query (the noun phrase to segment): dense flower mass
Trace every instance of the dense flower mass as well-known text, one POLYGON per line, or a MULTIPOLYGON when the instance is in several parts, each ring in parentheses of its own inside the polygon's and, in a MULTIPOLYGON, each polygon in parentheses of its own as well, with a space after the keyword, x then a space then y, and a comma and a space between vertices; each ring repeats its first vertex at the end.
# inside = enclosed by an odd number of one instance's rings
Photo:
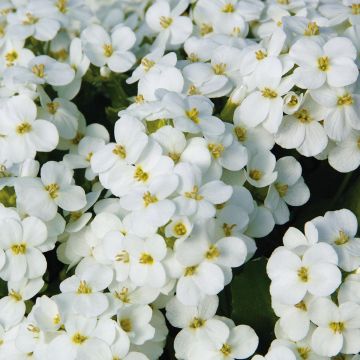
POLYGON ((245 359, 260 360, 360 360, 360 240, 358 233, 359 204, 354 199, 360 188, 352 174, 360 165, 360 2, 356 0, 1 0, 0 5, 0 360, 154 360, 158 359, 205 360, 245 359), (331 180, 327 174, 337 174, 338 190, 324 207, 315 195, 331 180), (357 192, 350 192, 351 211, 339 206, 350 183, 357 192), (328 172, 311 175, 312 169, 321 166, 328 172), (322 184, 312 188, 313 178, 320 178, 322 184), (289 221, 286 231, 278 230, 289 221))

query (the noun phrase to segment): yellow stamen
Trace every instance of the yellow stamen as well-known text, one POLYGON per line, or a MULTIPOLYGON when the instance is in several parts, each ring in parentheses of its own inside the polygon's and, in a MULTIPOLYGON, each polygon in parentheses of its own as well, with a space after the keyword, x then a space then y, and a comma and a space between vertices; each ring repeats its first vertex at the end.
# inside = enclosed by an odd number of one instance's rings
POLYGON ((121 319, 120 321, 120 325, 123 330, 128 333, 129 332, 131 332, 133 327, 132 324, 131 320, 127 318, 125 319, 121 319))
POLYGON ((345 324, 342 322, 330 322, 329 325, 330 329, 335 333, 337 333, 341 334, 345 329, 345 324))
POLYGON ((54 115, 57 111, 60 105, 60 103, 58 102, 50 102, 46 104, 47 108, 49 113, 54 115))
POLYGON ((117 143, 112 151, 112 153, 118 156, 123 159, 127 158, 126 157, 126 150, 124 146, 118 144, 117 143))
POLYGON ((57 1, 55 6, 57 7, 60 12, 65 14, 67 12, 68 8, 67 9, 68 1, 69 0, 59 0, 57 1))
POLYGON ((267 57, 267 53, 262 51, 263 50, 259 50, 255 52, 256 59, 260 61, 267 57))
POLYGON ((113 53, 113 48, 111 44, 104 44, 103 47, 103 53, 105 57, 111 57, 111 56, 113 53))
POLYGON ((210 246, 206 253, 205 254, 205 258, 209 260, 213 260, 219 257, 220 256, 220 252, 218 248, 214 245, 210 245, 210 246))
POLYGON ((148 173, 144 172, 140 166, 138 166, 135 171, 134 176, 135 179, 140 182, 145 182, 147 181, 149 177, 148 173))
POLYGON ((5 54, 5 60, 7 61, 7 65, 9 66, 13 64, 18 58, 18 53, 14 50, 12 50, 5 54))
POLYGON ((351 95, 347 93, 343 95, 338 97, 337 104, 339 106, 348 105, 352 105, 353 103, 353 99, 351 95))
POLYGON ((72 338, 72 342, 76 344, 76 345, 80 345, 84 343, 88 338, 87 336, 82 335, 78 332, 74 334, 72 338))
POLYGON ((330 62, 328 57, 327 56, 323 56, 323 57, 318 58, 318 66, 319 70, 325 72, 329 69, 330 65, 330 62))
POLYGON ((231 354, 232 350, 231 346, 229 344, 225 343, 224 343, 221 348, 220 351, 223 355, 227 357, 228 356, 231 354))
POLYGON ((307 307, 304 301, 300 301, 300 302, 294 305, 295 307, 303 311, 307 311, 307 307))
POLYGON ((20 135, 22 135, 28 133, 32 130, 32 128, 31 124, 27 122, 24 122, 20 124, 16 127, 16 133, 20 135))
POLYGON ((178 236, 184 236, 187 232, 186 226, 182 223, 178 223, 173 227, 174 233, 178 236))
POLYGON ((225 73, 227 66, 228 65, 224 63, 221 63, 213 65, 213 70, 216 75, 223 75, 225 73))
POLYGON ((129 254, 126 250, 122 250, 120 253, 115 256, 115 260, 121 262, 125 263, 129 263, 130 262, 130 258, 129 254))
POLYGON ((213 144, 208 144, 208 148, 213 157, 216 159, 220 157, 225 149, 223 145, 221 144, 217 144, 211 143, 213 144))
POLYGON ((349 236, 342 230, 341 231, 340 229, 339 234, 336 240, 334 241, 336 245, 342 245, 346 244, 349 240, 349 236))
POLYGON ((360 15, 360 3, 353 3, 351 6, 351 13, 354 15, 360 15))
POLYGON ((222 12, 227 13, 233 13, 235 10, 234 5, 231 3, 227 3, 226 6, 225 4, 221 10, 222 12))
POLYGON ((26 12, 26 17, 23 21, 22 24, 25 25, 33 25, 37 23, 39 19, 31 14, 29 11, 27 14, 26 12))
POLYGON ((17 301, 17 302, 22 300, 22 295, 18 292, 16 292, 16 291, 12 289, 9 293, 9 298, 10 296, 13 300, 17 301))
POLYGON ((15 244, 11 246, 11 249, 14 255, 24 255, 26 253, 27 247, 26 243, 21 243, 19 244, 15 244))
POLYGON ((91 294, 92 292, 92 290, 90 286, 89 287, 85 280, 81 280, 77 290, 77 294, 91 294))
POLYGON ((49 196, 53 199, 57 198, 58 196, 58 192, 60 188, 58 184, 54 183, 48 184, 50 185, 45 186, 45 190, 49 193, 49 196))
POLYGON ((250 178, 256 181, 259 181, 263 176, 263 175, 262 171, 261 171, 257 169, 252 169, 251 171, 250 169, 249 176, 250 178))
POLYGON ((185 112, 188 118, 194 122, 195 124, 199 124, 200 123, 199 114, 199 110, 196 108, 191 108, 185 112))
POLYGON ((299 347, 298 346, 297 351, 301 359, 306 360, 308 359, 311 352, 311 348, 307 347, 299 347))
POLYGON ((319 35, 319 28, 316 22, 309 22, 306 29, 304 31, 304 35, 307 36, 312 36, 319 35))
POLYGON ((191 267, 187 267, 184 272, 184 276, 192 276, 196 273, 197 269, 197 266, 189 266, 191 267))
POLYGON ((300 267, 302 268, 298 269, 297 274, 300 281, 304 282, 308 282, 309 279, 308 268, 304 267, 300 267))
POLYGON ((223 229, 224 235, 227 237, 232 236, 233 230, 236 226, 236 224, 228 224, 224 223, 222 227, 223 229))
POLYGON ((172 24, 173 20, 171 17, 161 16, 160 19, 160 25, 165 29, 166 29, 172 24))
POLYGON ((34 65, 31 70, 32 70, 33 73, 40 78, 43 78, 45 75, 45 65, 43 64, 37 64, 39 65, 34 65))
POLYGON ((275 183, 275 187, 278 192, 280 196, 280 197, 284 197, 287 193, 289 186, 287 184, 275 183))
POLYGON ((263 97, 272 99, 277 98, 278 95, 277 92, 271 89, 266 87, 267 88, 264 88, 261 92, 263 97))
POLYGON ((193 329, 197 329, 202 327, 204 326, 206 321, 200 318, 196 317, 195 316, 189 325, 189 327, 193 329))
POLYGON ((141 255, 139 259, 139 263, 141 264, 148 265, 152 265, 154 263, 154 259, 153 258, 150 254, 146 253, 145 253, 141 254, 141 255))
POLYGON ((146 208, 148 206, 151 204, 158 202, 158 201, 157 197, 153 195, 149 192, 146 192, 143 196, 143 200, 146 208))
POLYGON ((302 109, 298 111, 293 115, 300 121, 300 122, 306 124, 304 123, 309 123, 313 121, 313 119, 310 114, 308 110, 306 109, 302 109))
POLYGON ((247 129, 242 127, 237 126, 234 130, 235 130, 236 138, 237 136, 238 141, 243 142, 247 139, 247 129))
POLYGON ((198 186, 195 185, 193 188, 194 189, 190 192, 185 192, 185 197, 199 201, 203 199, 203 195, 202 197, 199 193, 199 190, 198 186))
POLYGON ((115 291, 115 297, 122 301, 124 303, 130 303, 130 299, 128 295, 129 293, 129 289, 127 287, 123 287, 121 291, 119 292, 115 291))
POLYGON ((148 72, 155 64, 155 62, 149 59, 145 58, 144 58, 141 60, 141 64, 146 72, 148 72))

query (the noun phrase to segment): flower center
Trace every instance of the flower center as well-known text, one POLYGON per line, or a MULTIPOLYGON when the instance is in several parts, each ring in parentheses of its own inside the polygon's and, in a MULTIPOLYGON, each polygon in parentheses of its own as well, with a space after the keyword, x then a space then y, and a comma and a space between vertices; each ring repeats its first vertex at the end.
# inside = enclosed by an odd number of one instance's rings
POLYGON ((32 130, 32 128, 31 124, 27 122, 24 122, 20 124, 16 127, 16 133, 20 135, 22 135, 28 133, 32 130))
POLYGON ((115 296, 124 303, 129 303, 130 301, 130 299, 128 295, 129 291, 127 287, 123 287, 121 291, 119 292, 115 291, 115 296))
POLYGON ((121 319, 120 321, 120 325, 123 330, 128 333, 129 332, 131 332, 133 327, 132 324, 131 320, 128 318, 124 318, 126 319, 121 319))
POLYGON ((195 85, 191 85, 190 87, 189 85, 188 94, 191 95, 197 95, 202 93, 197 89, 195 85))
POLYGON ((220 252, 216 246, 214 245, 210 245, 210 246, 206 253, 205 254, 205 258, 209 260, 213 260, 219 257, 220 256, 220 252))
POLYGON ((232 236, 233 230, 236 226, 236 224, 228 224, 224 223, 222 227, 223 229, 224 235, 227 237, 232 236))
POLYGON ((193 199, 199 201, 203 199, 203 196, 199 194, 199 190, 198 186, 195 185, 193 188, 194 189, 190 192, 185 192, 185 194, 184 194, 186 198, 193 199))
POLYGON ((68 0, 58 0, 55 6, 57 7, 60 12, 65 14, 67 12, 67 8, 68 0))
POLYGON ((227 66, 227 64, 223 63, 218 63, 220 64, 216 64, 213 66, 213 70, 216 75, 223 75, 225 73, 227 66))
POLYGON ((308 282, 309 279, 308 268, 304 267, 300 267, 302 268, 298 269, 297 274, 298 277, 301 282, 308 282))
POLYGON ((59 107, 59 102, 51 102, 47 103, 47 108, 49 113, 54 115, 57 111, 59 107))
POLYGON ((103 53, 105 57, 110 57, 113 53, 113 48, 111 44, 104 44, 103 47, 103 53))
POLYGON ((208 148, 210 152, 215 159, 219 158, 222 154, 224 150, 224 146, 221 144, 217 144, 211 143, 213 144, 208 144, 208 148))
POLYGON ((49 193, 49 196, 53 199, 57 198, 58 196, 58 192, 60 188, 58 184, 54 183, 45 186, 45 190, 49 193))
POLYGON ((256 59, 260 61, 267 57, 267 53, 262 51, 263 50, 259 50, 255 52, 256 59))
POLYGON ((193 329, 197 329, 203 327, 206 321, 201 318, 197 317, 194 317, 190 324, 189 323, 189 327, 193 329))
POLYGON ((297 105, 298 103, 298 97, 294 95, 293 94, 290 98, 290 99, 287 104, 288 106, 293 107, 297 105))
POLYGON ((353 3, 351 6, 351 13, 354 15, 360 15, 360 3, 353 3))
POLYGON ((305 303, 303 302, 305 301, 301 301, 293 306, 295 306, 295 307, 303 311, 307 311, 307 307, 305 303))
POLYGON ((115 256, 115 260, 121 262, 125 263, 129 263, 130 262, 130 258, 128 252, 126 250, 122 250, 120 253, 115 256))
POLYGON ((275 183, 275 187, 278 192, 280 196, 280 197, 284 197, 287 193, 288 189, 288 185, 287 184, 275 183))
POLYGON ((352 105, 353 103, 353 99, 351 95, 347 93, 342 96, 339 96, 337 101, 337 105, 339 106, 348 105, 352 105))
POLYGON ((226 4, 225 4, 221 10, 222 12, 227 13, 233 13, 235 10, 234 5, 232 3, 228 3, 226 4))
POLYGON ((345 329, 345 324, 342 322, 330 322, 329 325, 330 329, 335 333, 337 333, 341 334, 345 329))
POLYGON ((175 234, 178 236, 182 236, 186 234, 187 233, 187 229, 185 225, 182 223, 177 223, 174 227, 173 229, 175 234))
POLYGON ((212 32, 213 32, 213 28, 211 24, 202 23, 200 27, 200 35, 203 36, 204 36, 212 32))
POLYGON ((184 276, 192 276, 196 273, 197 269, 197 266, 192 266, 188 267, 185 269, 184 276))
POLYGON ((80 141, 81 141, 84 136, 85 135, 79 132, 77 132, 77 133, 74 138, 73 138, 71 142, 73 143, 71 144, 78 145, 80 141))
POLYGON ((329 69, 330 63, 329 58, 327 56, 323 56, 323 57, 318 58, 318 66, 319 70, 325 72, 329 69))
POLYGON ((88 337, 83 335, 78 332, 74 334, 72 338, 72 342, 76 344, 76 345, 80 345, 84 343, 88 338, 88 337))
POLYGON ((93 155, 93 152, 89 152, 86 157, 85 160, 88 162, 90 162, 93 155))
POLYGON ((238 141, 243 142, 247 139, 247 132, 246 128, 240 127, 235 127, 235 133, 238 140, 238 141))
POLYGON ((26 12, 26 17, 23 21, 22 24, 25 25, 33 25, 37 23, 39 19, 31 14, 29 11, 27 14, 26 12))
POLYGON ((340 230, 338 236, 334 242, 337 245, 342 245, 346 244, 349 240, 349 236, 342 230, 340 230))
POLYGON ((276 98, 278 96, 277 92, 269 88, 265 87, 261 92, 263 97, 267 98, 272 99, 276 98))
POLYGON ((139 259, 139 263, 141 264, 148 265, 152 265, 154 263, 154 259, 153 258, 150 254, 146 253, 142 253, 139 259))
POLYGON ((165 29, 166 29, 173 23, 173 19, 171 17, 161 16, 160 19, 160 25, 165 29))
POLYGON ((145 58, 144 58, 141 60, 141 64, 146 72, 148 72, 155 64, 155 62, 149 59, 145 58))
POLYGON ((198 124, 200 123, 199 114, 199 110, 196 108, 192 108, 186 111, 186 116, 192 121, 196 124, 198 124))
POLYGON ((112 153, 118 156, 123 159, 127 158, 126 157, 126 150, 124 146, 117 144, 112 151, 112 153))
POLYGON ((11 249, 14 255, 22 255, 26 253, 27 247, 26 243, 21 243, 19 244, 15 244, 11 246, 11 249))
POLYGON ((226 343, 224 343, 221 348, 220 351, 224 356, 229 356, 231 353, 232 349, 230 345, 226 343))
POLYGON ((168 156, 175 162, 173 163, 177 163, 180 159, 181 155, 178 153, 174 152, 170 152, 169 154, 168 152, 168 156))
POLYGON ((308 110, 306 109, 302 109, 298 111, 293 115, 300 121, 300 122, 305 124, 313 121, 313 119, 310 114, 308 110))
POLYGON ((18 292, 16 292, 16 291, 12 289, 9 293, 9 298, 10 296, 13 300, 17 301, 17 302, 22 300, 22 295, 18 292))
POLYGON ((59 314, 56 314, 53 319, 53 323, 56 325, 57 325, 61 322, 61 318, 59 314))
POLYGON ((312 36, 319 35, 319 28, 316 22, 309 22, 305 30, 304 31, 304 35, 307 36, 312 36))
POLYGON ((311 350, 309 347, 299 347, 298 346, 297 351, 301 359, 307 360, 309 357, 311 350))
POLYGON ((249 174, 250 178, 256 181, 259 181, 263 176, 263 175, 262 171, 261 171, 257 169, 252 169, 249 174))
POLYGON ((156 196, 151 194, 150 192, 146 192, 143 196, 143 199, 145 207, 149 206, 151 204, 158 202, 158 200, 156 196))
POLYGON ((144 172, 140 166, 139 165, 136 169, 134 176, 135 179, 140 182, 140 181, 145 182, 147 181, 149 177, 148 173, 144 172))
POLYGON ((5 58, 7 62, 7 66, 9 66, 13 64, 18 58, 18 53, 14 50, 13 50, 6 53, 5 58))
POLYGON ((92 292, 92 290, 90 286, 89 287, 85 280, 81 280, 77 290, 77 294, 91 294, 92 292))
POLYGON ((45 74, 45 65, 43 64, 37 64, 39 65, 34 65, 31 70, 32 70, 32 71, 36 76, 40 78, 44 78, 45 74))
POLYGON ((290 1, 288 0, 277 0, 277 3, 281 5, 289 5, 290 1))

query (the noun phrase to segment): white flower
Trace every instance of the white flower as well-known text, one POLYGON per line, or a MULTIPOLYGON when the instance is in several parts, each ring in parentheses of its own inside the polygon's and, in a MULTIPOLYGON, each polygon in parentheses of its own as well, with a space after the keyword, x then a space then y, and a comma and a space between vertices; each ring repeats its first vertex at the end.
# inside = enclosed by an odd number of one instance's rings
POLYGON ((310 304, 309 312, 311 320, 319 327, 313 333, 311 341, 312 346, 316 353, 323 356, 334 356, 341 352, 347 354, 357 354, 360 350, 360 345, 358 340, 360 337, 360 305, 350 302, 343 303, 338 306, 329 299, 325 298, 318 298, 310 304))
POLYGON ((58 207, 68 211, 76 211, 82 209, 86 204, 86 199, 84 190, 79 186, 73 184, 73 171, 68 168, 62 163, 58 163, 54 161, 49 161, 41 167, 41 179, 37 178, 21 178, 21 181, 17 181, 15 187, 19 202, 23 208, 28 214, 36 216, 46 221, 53 219, 55 217, 58 207))
POLYGON ((5 252, 6 261, 0 272, 0 277, 8 281, 19 281, 24 278, 27 279, 32 279, 40 277, 46 272, 46 260, 43 254, 38 248, 46 242, 48 233, 46 226, 42 221, 34 217, 30 216, 21 221, 16 220, 11 218, 0 220, 2 231, 2 235, 0 239, 0 246, 5 252))
POLYGON ((323 243, 315 243, 306 250, 300 258, 295 252, 283 247, 278 247, 272 254, 267 264, 267 273, 271 280, 270 292, 274 299, 285 304, 296 304, 300 302, 308 292, 313 295, 318 296, 328 296, 334 292, 341 282, 341 273, 337 266, 338 259, 336 253, 330 245, 323 243))
POLYGON ((358 229, 358 225, 356 217, 352 212, 346 209, 335 211, 330 211, 325 213, 324 217, 319 216, 312 220, 312 222, 315 226, 319 234, 319 240, 328 243, 333 246, 339 257, 339 267, 348 272, 350 272, 356 269, 360 266, 360 239, 355 237, 358 229))
POLYGON ((74 275, 64 280, 60 285, 60 289, 63 294, 58 295, 59 299, 69 304, 71 310, 76 313, 88 317, 94 317, 99 315, 107 309, 109 304, 106 296, 101 291, 105 289, 111 283, 113 276, 113 271, 105 266, 85 262, 78 265, 74 275))
POLYGON ((274 155, 269 151, 262 151, 264 152, 259 152, 252 157, 250 159, 247 165, 246 172, 246 178, 248 182, 252 185, 256 187, 264 187, 269 185, 275 181, 277 177, 277 171, 274 171, 276 164, 276 159, 274 155))
POLYGON ((299 67, 294 70, 294 80, 297 86, 304 89, 317 89, 326 83, 330 86, 337 87, 341 87, 349 85, 356 81, 359 72, 354 62, 357 56, 355 47, 349 39, 342 37, 336 37, 331 39, 322 46, 313 40, 304 38, 297 41, 291 48, 289 54, 294 61, 299 67))
POLYGON ((275 347, 270 349, 266 355, 264 357, 260 355, 256 355, 251 359, 254 360, 297 360, 297 359, 293 351, 292 351, 288 348, 284 346, 277 346, 275 347))
POLYGON ((188 0, 180 0, 173 9, 170 8, 170 4, 166 1, 162 0, 158 0, 147 10, 145 18, 148 25, 152 31, 158 34, 158 41, 162 44, 166 44, 167 42, 171 45, 178 45, 184 42, 190 35, 192 31, 192 23, 189 17, 183 16, 179 16, 187 9, 189 2, 188 0))
POLYGON ((47 121, 43 120, 37 119, 37 113, 36 106, 31 99, 23 95, 11 97, 0 110, 1 121, 0 122, 0 132, 5 138, 6 147, 5 151, 7 155, 12 161, 17 163, 22 162, 26 159, 31 158, 35 158, 36 152, 40 151, 47 152, 54 150, 57 145, 59 138, 58 133, 54 125, 47 121))
POLYGON ((93 64, 99 67, 106 65, 113 71, 119 73, 126 72, 132 67, 136 60, 134 54, 127 50, 132 48, 136 40, 135 33, 128 27, 120 25, 115 28, 110 36, 102 26, 93 24, 82 31, 81 38, 83 48, 86 55, 93 64))

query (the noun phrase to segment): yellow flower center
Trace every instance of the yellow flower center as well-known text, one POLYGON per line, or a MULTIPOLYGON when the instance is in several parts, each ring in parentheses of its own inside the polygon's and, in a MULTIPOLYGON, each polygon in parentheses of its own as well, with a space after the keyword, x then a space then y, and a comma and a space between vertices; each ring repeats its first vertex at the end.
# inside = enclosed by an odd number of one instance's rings
POLYGON ((316 22, 309 22, 305 30, 304 31, 304 35, 307 36, 312 36, 319 35, 319 28, 316 22))
POLYGON ((223 75, 225 73, 227 66, 228 65, 224 63, 221 63, 213 65, 213 70, 216 75, 223 75))
POLYGON ((55 6, 57 7, 60 12, 65 14, 67 12, 67 8, 68 0, 59 0, 57 1, 55 6))
POLYGON ((223 229, 224 235, 227 237, 232 236, 233 230, 236 226, 236 224, 228 224, 224 223, 222 227, 223 229))
POLYGON ((236 138, 237 136, 238 141, 243 142, 247 139, 247 129, 242 127, 237 126, 234 130, 235 130, 236 138))
POLYGON ((261 171, 257 169, 252 169, 249 174, 249 177, 254 180, 257 181, 259 181, 263 176, 263 175, 262 171, 261 171))
POLYGON ((194 53, 190 53, 188 56, 188 60, 193 63, 196 62, 200 61, 199 60, 199 57, 194 53))
POLYGON ((40 328, 32 324, 30 324, 27 326, 27 330, 33 333, 40 333, 40 328))
POLYGON ((308 110, 306 109, 302 109, 298 111, 293 115, 300 121, 300 122, 305 124, 313 121, 313 119, 310 114, 308 110))
POLYGON ((185 112, 187 117, 196 124, 198 124, 200 123, 199 114, 199 110, 196 108, 191 108, 185 112))
POLYGON ((11 246, 11 249, 14 255, 22 255, 26 253, 27 247, 26 243, 21 243, 19 244, 15 244, 11 246))
POLYGON ((199 194, 199 190, 198 186, 195 185, 193 188, 194 189, 190 192, 185 192, 185 194, 184 194, 186 198, 193 199, 199 201, 203 199, 203 196, 199 194))
POLYGON ((143 196, 143 199, 145 207, 149 206, 151 204, 158 202, 158 200, 156 196, 151 194, 150 192, 146 192, 143 196))
POLYGON ((303 311, 307 311, 307 307, 304 301, 300 301, 300 302, 294 305, 295 307, 303 311))
POLYGON ((215 159, 219 158, 222 154, 225 148, 224 147, 222 144, 217 144, 211 143, 213 144, 208 144, 208 148, 210 152, 215 159))
POLYGON ((255 52, 256 59, 260 61, 267 57, 267 53, 262 51, 263 50, 259 50, 255 52))
POLYGON ((205 254, 205 258, 209 260, 213 260, 219 257, 220 256, 220 252, 218 248, 214 245, 210 245, 210 246, 206 253, 205 254))
POLYGON ((87 281, 81 280, 77 290, 77 294, 90 294, 92 293, 92 289, 91 288, 86 282, 87 281))
POLYGON ((118 156, 123 159, 127 158, 126 157, 126 150, 124 146, 117 144, 116 146, 115 144, 113 151, 112 149, 112 153, 118 156))
POLYGON ((153 258, 150 254, 146 253, 142 253, 139 259, 139 263, 141 264, 148 265, 152 265, 154 263, 154 259, 153 258))
POLYGON ((288 189, 288 185, 287 184, 275 183, 275 187, 278 192, 280 196, 280 197, 284 197, 287 193, 288 189))
POLYGON ((265 87, 261 92, 263 97, 271 99, 277 98, 278 96, 277 92, 269 88, 265 87))
POLYGON ((342 245, 346 244, 349 240, 349 236, 342 230, 340 230, 339 233, 338 237, 336 238, 335 243, 337 245, 342 245))
POLYGON ((187 233, 187 229, 185 225, 182 223, 178 223, 173 227, 174 233, 178 236, 182 236, 186 234, 187 233))
POLYGON ((54 318, 53 317, 53 322, 56 326, 57 325, 61 322, 61 318, 59 314, 56 314, 54 318))
POLYGON ((298 277, 301 282, 308 282, 309 279, 308 268, 304 267, 300 267, 302 268, 298 269, 297 274, 298 277))
POLYGON ((115 291, 115 297, 122 301, 124 303, 130 303, 129 292, 128 288, 124 286, 120 292, 115 291))
POLYGON ((5 54, 5 59, 7 62, 7 64, 8 66, 13 64, 18 58, 18 53, 14 50, 10 51, 5 54))
POLYGON ((222 12, 227 13, 233 13, 235 10, 234 5, 232 3, 228 3, 226 4, 225 4, 221 10, 222 12))
POLYGON ((155 64, 155 62, 149 59, 145 58, 144 58, 141 60, 141 64, 146 72, 148 72, 155 64))
POLYGON ((289 102, 287 104, 288 106, 293 107, 297 105, 298 103, 298 97, 294 95, 293 94, 290 98, 289 102))
POLYGON ((318 58, 318 66, 319 70, 324 72, 328 71, 328 70, 330 66, 330 62, 328 57, 327 56, 323 56, 323 57, 318 58))
POLYGON ((111 56, 113 53, 113 48, 111 44, 104 44, 103 47, 103 53, 105 57, 111 57, 111 56))
POLYGON ((37 77, 42 78, 45 76, 45 65, 43 64, 40 64, 32 66, 32 71, 37 77))
POLYGON ((337 104, 339 106, 348 105, 352 105, 353 103, 353 99, 351 95, 347 93, 343 95, 338 97, 337 104))
POLYGON ((27 14, 26 12, 26 17, 23 21, 22 24, 25 25, 33 25, 37 23, 39 19, 31 14, 29 11, 27 14))
POLYGON ((187 267, 184 272, 184 276, 192 276, 196 273, 197 269, 197 266, 189 266, 191 267, 187 267))
POLYGON ((135 179, 140 182, 145 182, 147 181, 149 177, 148 173, 144 172, 140 166, 138 166, 135 171, 134 176, 135 179))
POLYGON ((354 15, 360 15, 360 3, 353 3, 351 6, 351 13, 354 15))
POLYGON ((72 342, 76 344, 76 345, 80 345, 84 343, 88 338, 88 337, 83 335, 78 332, 74 334, 72 338, 72 342))
POLYGON ((307 347, 298 347, 297 350, 298 353, 301 358, 301 359, 306 360, 308 359, 311 352, 311 348, 307 347))
POLYGON ((170 152, 169 154, 168 152, 168 156, 175 162, 173 163, 177 163, 180 159, 181 155, 178 153, 174 152, 170 152))
POLYGON ((10 296, 13 300, 17 301, 17 302, 22 300, 22 295, 18 292, 16 292, 16 291, 12 289, 9 293, 9 298, 10 296))
POLYGON ((50 102, 46 104, 47 108, 49 113, 54 115, 57 111, 60 105, 60 103, 58 102, 50 102))
POLYGON ((231 346, 229 344, 225 343, 224 343, 221 348, 220 351, 224 356, 229 356, 231 354, 232 350, 231 346))
POLYGON ((200 35, 203 36, 204 36, 212 32, 213 32, 213 28, 211 24, 202 23, 200 27, 200 35))
POLYGON ((206 321, 198 317, 194 317, 190 324, 189 323, 189 327, 193 329, 197 329, 202 327, 204 326, 206 321))
POLYGON ((345 324, 342 322, 330 322, 329 325, 330 329, 335 333, 337 333, 341 334, 345 329, 345 324))
POLYGON ((20 124, 16 127, 16 133, 20 135, 22 135, 28 133, 32 130, 32 128, 31 124, 27 122, 24 122, 20 124))
POLYGON ((140 104, 145 102, 144 96, 141 94, 140 94, 136 96, 135 99, 135 103, 140 104))
POLYGON ((131 332, 133 327, 132 324, 131 320, 128 318, 124 318, 126 319, 121 319, 120 321, 120 325, 123 330, 128 333, 131 332))
POLYGON ((191 85, 188 90, 188 94, 191 95, 198 95, 202 93, 197 89, 195 85, 191 85))
POLYGON ((171 17, 161 16, 160 19, 160 25, 165 29, 166 29, 173 23, 173 19, 171 17))
POLYGON ((130 262, 130 257, 127 251, 126 250, 122 250, 120 253, 115 256, 115 260, 119 262, 128 263, 130 262))
POLYGON ((49 196, 53 199, 57 198, 58 196, 58 192, 60 188, 58 184, 54 183, 48 184, 50 185, 45 186, 45 190, 49 193, 49 196))
POLYGON ((277 0, 277 3, 281 5, 289 5, 290 1, 288 0, 277 0))
POLYGON ((85 135, 79 132, 77 132, 77 133, 74 138, 73 138, 71 142, 73 143, 71 144, 78 145, 80 141, 81 141, 84 136, 85 135))

